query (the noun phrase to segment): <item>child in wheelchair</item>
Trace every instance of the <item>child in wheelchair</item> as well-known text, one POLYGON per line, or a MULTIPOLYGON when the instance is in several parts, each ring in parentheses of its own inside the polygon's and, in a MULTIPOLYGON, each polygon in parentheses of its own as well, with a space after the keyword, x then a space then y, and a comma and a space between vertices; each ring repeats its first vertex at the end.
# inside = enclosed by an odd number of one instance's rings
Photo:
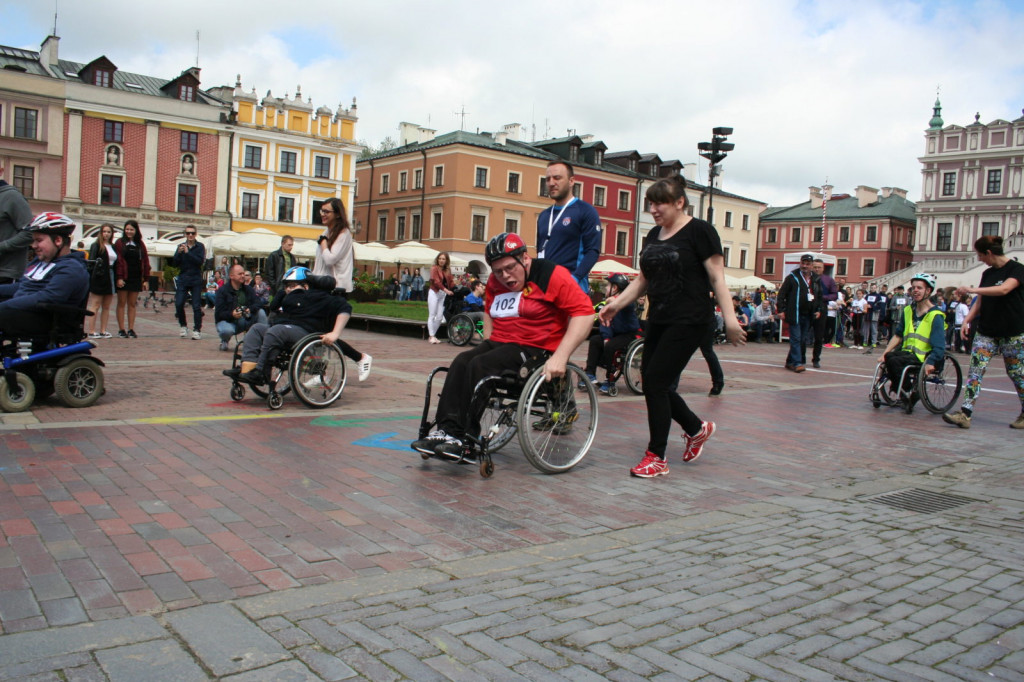
MULTIPOLYGON (((606 379, 596 389, 603 395, 617 395, 616 381, 621 372, 621 368, 615 366, 614 359, 617 352, 625 349, 637 336, 640 326, 635 305, 629 305, 617 313, 613 319, 611 325, 599 325, 598 330, 590 336, 585 371, 588 379, 593 383, 597 383, 596 371, 599 366, 606 370, 606 379)), ((607 277, 607 288, 606 301, 599 304, 595 308, 618 296, 630 284, 624 275, 617 273, 607 277)), ((581 390, 585 387, 580 385, 581 390)))
POLYGON ((930 299, 936 285, 936 275, 925 273, 916 273, 911 280, 910 289, 911 304, 904 307, 902 317, 896 320, 891 337, 877 363, 885 366, 885 373, 889 380, 890 397, 894 400, 906 395, 910 408, 919 399, 910 382, 913 372, 904 372, 906 368, 920 368, 928 375, 933 374, 942 363, 945 355, 945 316, 941 309, 934 305, 930 299), (902 376, 903 384, 899 384, 902 376))

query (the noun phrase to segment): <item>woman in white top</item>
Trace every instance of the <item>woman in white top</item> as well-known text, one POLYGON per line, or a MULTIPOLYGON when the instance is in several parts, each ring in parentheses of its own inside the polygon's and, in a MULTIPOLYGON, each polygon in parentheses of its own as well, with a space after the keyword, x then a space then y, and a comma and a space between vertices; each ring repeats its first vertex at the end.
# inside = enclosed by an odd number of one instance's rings
MULTIPOLYGON (((325 229, 323 233, 318 239, 317 253, 313 271, 313 275, 329 275, 334 277, 337 288, 349 292, 353 287, 353 273, 354 265, 352 233, 344 204, 339 198, 333 197, 323 203, 320 209, 320 217, 325 229)), ((372 358, 369 354, 359 352, 341 338, 337 341, 343 353, 357 364, 359 381, 364 381, 370 373, 372 358)))
POLYGON ((89 254, 91 265, 90 291, 87 307, 94 314, 89 317, 89 337, 93 339, 112 337, 107 328, 115 292, 115 276, 114 271, 117 255, 114 245, 114 226, 105 222, 101 227, 96 240, 90 247, 89 254), (100 318, 100 332, 96 332, 97 317, 100 318), (102 309, 101 315, 96 314, 102 309))

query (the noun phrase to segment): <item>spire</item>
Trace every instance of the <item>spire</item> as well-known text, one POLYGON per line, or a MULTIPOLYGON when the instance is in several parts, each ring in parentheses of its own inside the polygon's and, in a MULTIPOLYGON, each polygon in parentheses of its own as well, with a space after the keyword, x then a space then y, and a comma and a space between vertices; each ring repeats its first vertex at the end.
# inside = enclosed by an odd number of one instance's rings
POLYGON ((937 93, 937 97, 933 109, 933 116, 929 123, 929 130, 940 130, 943 126, 943 120, 941 117, 941 104, 937 93))

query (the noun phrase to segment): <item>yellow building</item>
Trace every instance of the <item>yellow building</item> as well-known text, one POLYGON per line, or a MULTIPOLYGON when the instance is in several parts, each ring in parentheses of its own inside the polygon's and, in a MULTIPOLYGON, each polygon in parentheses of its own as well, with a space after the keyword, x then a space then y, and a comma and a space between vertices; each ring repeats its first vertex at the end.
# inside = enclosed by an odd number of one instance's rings
POLYGON ((350 109, 339 108, 333 112, 327 106, 314 109, 311 98, 304 102, 299 87, 293 97, 274 98, 269 91, 262 100, 253 91, 243 92, 240 77, 232 89, 225 87, 212 90, 212 94, 232 103, 230 129, 232 133, 229 210, 233 216, 232 231, 243 232, 259 227, 296 237, 316 238, 321 232, 319 210, 322 203, 332 197, 340 197, 347 209, 351 221, 355 182, 355 162, 362 150, 355 140, 355 125, 358 119, 355 98, 350 109))

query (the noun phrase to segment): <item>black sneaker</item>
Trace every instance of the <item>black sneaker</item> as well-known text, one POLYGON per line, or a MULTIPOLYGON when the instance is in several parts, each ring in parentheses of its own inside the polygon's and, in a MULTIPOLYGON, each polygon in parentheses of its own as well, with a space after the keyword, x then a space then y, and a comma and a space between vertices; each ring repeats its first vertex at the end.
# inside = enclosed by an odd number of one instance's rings
POLYGON ((450 441, 456 441, 461 447, 461 441, 449 435, 442 429, 435 429, 428 434, 425 438, 412 442, 411 445, 412 449, 426 455, 434 455, 437 447, 450 441))
POLYGON ((124 329, 120 329, 117 335, 119 339, 120 338, 129 338, 128 335, 124 329))
POLYGON ((812 360, 812 367, 816 369, 820 369, 820 361, 816 360, 812 360))
POLYGON ((238 374, 237 379, 242 382, 255 386, 259 386, 267 383, 267 379, 262 371, 258 369, 254 369, 247 372, 238 374))
POLYGON ((132 329, 128 329, 130 330, 127 330, 127 336, 130 338, 138 338, 136 333, 132 329))
POLYGON ((714 383, 711 389, 709 392, 709 396, 717 396, 721 394, 724 388, 724 384, 714 383))
POLYGON ((239 378, 241 371, 239 367, 222 370, 223 375, 236 380, 239 378))
POLYGON ((436 456, 458 461, 461 463, 478 463, 473 453, 465 452, 465 448, 461 440, 453 437, 449 436, 447 440, 436 446, 434 452, 436 456))

